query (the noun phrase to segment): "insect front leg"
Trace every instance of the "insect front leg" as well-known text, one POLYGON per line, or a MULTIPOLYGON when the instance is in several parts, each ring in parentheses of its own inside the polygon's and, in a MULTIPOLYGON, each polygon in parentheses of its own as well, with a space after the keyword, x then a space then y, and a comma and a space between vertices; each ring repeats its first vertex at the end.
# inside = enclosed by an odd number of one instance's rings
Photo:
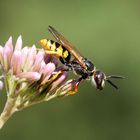
POLYGON ((68 92, 65 96, 67 96, 75 94, 78 92, 78 87, 80 83, 83 79, 83 77, 78 78, 80 79, 74 80, 74 90, 68 92))

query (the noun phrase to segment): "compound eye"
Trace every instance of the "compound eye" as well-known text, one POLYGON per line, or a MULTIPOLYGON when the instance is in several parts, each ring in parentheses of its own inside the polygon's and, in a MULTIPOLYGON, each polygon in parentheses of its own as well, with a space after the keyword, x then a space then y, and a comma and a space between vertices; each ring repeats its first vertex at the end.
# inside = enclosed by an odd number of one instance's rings
POLYGON ((96 71, 96 72, 94 76, 95 81, 96 83, 97 89, 98 89, 102 90, 104 86, 105 82, 105 74, 104 73, 100 71, 96 71))

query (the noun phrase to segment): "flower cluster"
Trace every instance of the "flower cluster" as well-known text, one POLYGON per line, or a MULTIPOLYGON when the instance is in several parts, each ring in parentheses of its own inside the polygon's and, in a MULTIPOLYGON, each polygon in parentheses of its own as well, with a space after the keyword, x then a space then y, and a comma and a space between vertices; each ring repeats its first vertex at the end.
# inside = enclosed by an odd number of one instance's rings
MULTIPOLYGON (((14 112, 21 110, 25 108, 34 104, 49 100, 53 98, 62 96, 67 95, 68 92, 72 90, 74 82, 71 80, 66 81, 68 73, 65 71, 63 71, 64 67, 63 66, 59 66, 59 63, 57 59, 53 56, 45 53, 43 49, 37 49, 35 45, 31 47, 26 47, 22 48, 22 40, 21 36, 19 36, 16 43, 15 47, 13 47, 12 38, 11 36, 4 46, 5 47, 0 46, 0 67, 2 75, 0 76, 1 80, 4 79, 3 80, 6 88, 7 96, 7 101, 4 109, 0 116, 0 128, 2 127, 5 122, 9 119, 14 112)), ((4 87, 2 81, 0 81, 0 88, 4 87)))

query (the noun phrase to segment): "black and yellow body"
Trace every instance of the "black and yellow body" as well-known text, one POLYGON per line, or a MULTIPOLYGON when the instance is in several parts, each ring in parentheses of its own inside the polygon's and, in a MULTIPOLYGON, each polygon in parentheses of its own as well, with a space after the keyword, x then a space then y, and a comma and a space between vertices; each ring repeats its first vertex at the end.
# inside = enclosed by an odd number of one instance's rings
POLYGON ((95 68, 92 62, 88 60, 85 58, 83 58, 83 61, 86 67, 86 69, 85 69, 80 65, 79 64, 79 63, 75 58, 71 59, 71 52, 65 47, 57 42, 56 42, 52 40, 47 39, 43 39, 39 41, 40 44, 44 49, 47 54, 51 54, 56 56, 61 62, 67 66, 68 66, 68 69, 66 70, 73 70, 76 75, 82 76, 82 79, 80 77, 81 81, 83 79, 87 79, 89 76, 93 75, 93 72, 95 68))
POLYGON ((52 40, 47 39, 43 39, 39 41, 40 44, 44 49, 47 54, 52 54, 59 58, 60 60, 63 64, 68 63, 70 62, 71 56, 70 52, 64 47, 62 46, 64 45, 59 44, 59 43, 52 40))
POLYGON ((102 90, 105 84, 105 80, 106 81, 110 84, 117 89, 117 86, 110 81, 109 79, 112 78, 117 78, 121 79, 125 77, 113 75, 107 76, 101 71, 96 69, 96 68, 92 62, 81 55, 81 54, 66 38, 59 32, 51 26, 49 26, 48 30, 54 37, 57 41, 57 42, 51 40, 45 39, 41 39, 39 42, 40 44, 44 49, 47 54, 51 54, 56 56, 63 64, 67 66, 68 70, 73 70, 76 75, 78 75, 78 79, 75 80, 74 91, 69 92, 67 95, 73 94, 77 92, 78 90, 78 86, 82 80, 90 79, 97 89, 102 90), (71 57, 72 55, 73 59, 71 57))

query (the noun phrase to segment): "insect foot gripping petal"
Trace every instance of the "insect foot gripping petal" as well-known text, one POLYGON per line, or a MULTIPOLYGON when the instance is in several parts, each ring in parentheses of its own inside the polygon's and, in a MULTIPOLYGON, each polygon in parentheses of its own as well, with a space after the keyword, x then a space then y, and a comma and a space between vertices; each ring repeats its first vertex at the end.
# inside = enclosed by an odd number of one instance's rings
POLYGON ((51 76, 50 80, 55 80, 61 73, 62 75, 62 71, 56 71, 58 72, 53 72, 52 74, 52 78, 51 76))
POLYGON ((73 90, 69 91, 65 96, 73 95, 77 93, 78 91, 78 87, 80 83, 81 80, 77 79, 79 80, 73 80, 72 82, 73 86, 73 90))

